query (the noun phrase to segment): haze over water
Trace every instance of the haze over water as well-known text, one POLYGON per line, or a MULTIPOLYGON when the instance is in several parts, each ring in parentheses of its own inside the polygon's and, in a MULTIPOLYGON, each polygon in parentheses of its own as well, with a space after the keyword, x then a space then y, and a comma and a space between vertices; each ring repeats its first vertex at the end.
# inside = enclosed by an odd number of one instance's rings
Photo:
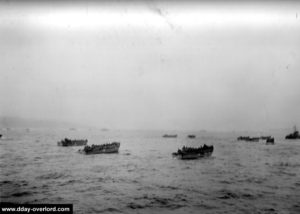
POLYGON ((211 1, 185 1, 180 3, 175 1, 77 1, 73 2, 65 1, 1 1, 0 6, 0 93, 1 99, 0 116, 8 116, 47 120, 69 121, 90 126, 103 127, 114 129, 132 129, 221 130, 225 131, 238 130, 246 130, 257 131, 282 128, 290 128, 294 125, 300 126, 300 91, 299 87, 300 71, 300 38, 300 3, 296 1, 211 1))

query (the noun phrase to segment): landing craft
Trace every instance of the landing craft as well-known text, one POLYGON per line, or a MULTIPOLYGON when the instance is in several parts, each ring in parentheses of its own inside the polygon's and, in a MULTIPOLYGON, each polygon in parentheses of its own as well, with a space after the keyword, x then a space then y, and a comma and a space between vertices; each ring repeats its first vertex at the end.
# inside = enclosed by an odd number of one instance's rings
POLYGON ((208 147, 205 143, 204 145, 197 148, 191 147, 189 147, 183 146, 182 149, 178 149, 178 151, 171 154, 174 156, 180 159, 196 159, 204 157, 209 157, 213 153, 214 147, 213 145, 209 146, 208 147))
POLYGON ((299 131, 298 131, 296 126, 294 126, 294 132, 286 136, 285 139, 300 139, 299 131))
POLYGON ((194 135, 188 135, 188 138, 193 139, 197 137, 194 135))
POLYGON ((77 151, 80 153, 89 155, 90 154, 104 154, 117 153, 119 152, 120 144, 119 142, 114 142, 110 143, 98 145, 85 146, 84 149, 77 151))
POLYGON ((62 140, 57 143, 58 146, 65 146, 63 147, 72 146, 81 146, 86 145, 88 141, 87 139, 83 140, 81 139, 77 140, 73 140, 66 138, 62 140))
POLYGON ((166 134, 162 136, 164 137, 162 138, 177 138, 177 134, 173 135, 166 134))

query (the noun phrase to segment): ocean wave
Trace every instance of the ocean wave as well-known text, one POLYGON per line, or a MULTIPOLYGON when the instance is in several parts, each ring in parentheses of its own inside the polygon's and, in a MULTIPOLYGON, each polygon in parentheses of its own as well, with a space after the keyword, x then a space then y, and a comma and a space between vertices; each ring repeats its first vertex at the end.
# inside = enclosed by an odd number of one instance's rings
POLYGON ((167 185, 169 186, 167 186, 161 185, 157 185, 157 187, 161 189, 172 190, 177 190, 181 188, 174 186, 167 185))
POLYGON ((163 197, 155 195, 152 196, 144 195, 140 197, 136 197, 134 198, 134 202, 131 202, 127 204, 127 207, 131 209, 136 209, 155 208, 167 208, 172 210, 174 209, 178 209, 187 206, 187 200, 185 195, 178 194, 171 198, 167 197, 163 197))
POLYGON ((253 200, 261 197, 263 195, 258 194, 254 195, 249 193, 238 192, 234 192, 229 190, 224 190, 224 189, 219 191, 218 190, 217 195, 220 195, 216 197, 220 199, 248 199, 253 200))
POLYGON ((110 207, 108 208, 107 208, 97 211, 97 213, 108 213, 109 212, 110 213, 114 212, 115 213, 124 213, 120 210, 115 208, 110 207))
POLYGON ((220 181, 219 182, 219 183, 224 184, 232 184, 236 181, 230 180, 222 180, 220 181))
POLYGON ((8 186, 12 187, 19 188, 23 187, 28 186, 28 182, 24 180, 19 181, 15 181, 5 180, 4 181, 0 181, 0 187, 4 188, 3 189, 8 187, 8 186))
POLYGON ((28 191, 24 191, 22 192, 18 192, 11 194, 11 196, 16 197, 21 197, 26 196, 33 195, 33 193, 28 191))
POLYGON ((209 210, 214 210, 218 208, 216 205, 212 205, 208 203, 202 202, 197 204, 196 203, 195 207, 206 210, 206 211, 209 210))
POLYGON ((300 163, 286 162, 279 162, 272 165, 274 167, 284 168, 289 167, 294 168, 298 168, 300 167, 300 163))
POLYGON ((43 158, 41 157, 37 156, 39 157, 34 157, 34 161, 41 160, 43 158))
POLYGON ((2 137, 0 141, 12 141, 17 140, 15 138, 11 137, 2 137))
POLYGON ((41 180, 56 179, 64 178, 68 178, 69 176, 68 174, 64 173, 54 172, 50 172, 52 173, 49 173, 39 176, 36 177, 36 179, 41 180))
POLYGON ((278 213, 277 212, 274 208, 264 208, 262 209, 263 213, 268 214, 278 213))
POLYGON ((59 184, 57 185, 60 186, 74 185, 79 184, 84 182, 81 180, 72 179, 70 180, 69 180, 62 182, 59 184))
POLYGON ((0 181, 0 186, 7 185, 8 184, 12 184, 14 182, 7 180, 3 180, 5 181, 0 181))

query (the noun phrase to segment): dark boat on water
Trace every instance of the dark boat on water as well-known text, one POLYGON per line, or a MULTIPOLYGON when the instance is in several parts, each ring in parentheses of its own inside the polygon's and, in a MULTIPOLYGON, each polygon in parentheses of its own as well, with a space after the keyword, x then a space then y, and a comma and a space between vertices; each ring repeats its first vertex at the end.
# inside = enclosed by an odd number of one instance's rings
POLYGON ((0 134, 0 138, 2 138, 2 134, 0 134))
POLYGON ((246 141, 250 140, 250 137, 248 136, 240 136, 236 139, 239 141, 246 141))
POLYGON ((162 136, 164 137, 162 138, 177 138, 177 134, 173 135, 166 134, 162 136))
POLYGON ((84 149, 78 151, 81 153, 86 154, 98 154, 113 153, 117 153, 119 152, 120 144, 119 142, 112 142, 112 143, 97 145, 85 146, 84 149))
POLYGON ((275 140, 272 136, 268 136, 254 137, 244 136, 240 136, 236 139, 239 141, 254 142, 259 142, 259 140, 266 140, 266 144, 274 144, 275 140))
POLYGON ((193 139, 197 137, 194 135, 188 135, 188 138, 193 139))
POLYGON ((274 144, 275 143, 275 139, 272 137, 270 137, 266 139, 266 143, 267 145, 270 144, 274 144))
POLYGON ((253 137, 248 140, 249 141, 254 142, 258 142, 259 141, 259 137, 253 137))
POLYGON ((261 136, 260 139, 264 140, 268 140, 268 139, 273 137, 270 136, 261 136))
POLYGON ((294 130, 294 132, 286 136, 285 139, 300 139, 299 131, 297 129, 295 125, 294 130))
POLYGON ((253 137, 245 136, 241 136, 236 139, 239 141, 243 141, 254 142, 258 142, 260 138, 258 137, 253 137))
POLYGON ((57 143, 58 146, 65 146, 63 147, 72 146, 82 146, 86 145, 88 141, 87 139, 83 140, 73 140, 66 138, 62 140, 57 143))
POLYGON ((197 148, 191 147, 189 147, 183 146, 182 149, 178 149, 178 151, 172 154, 172 155, 181 159, 196 159, 204 157, 208 157, 212 154, 214 149, 213 145, 211 146, 207 146, 205 143, 204 145, 197 148))

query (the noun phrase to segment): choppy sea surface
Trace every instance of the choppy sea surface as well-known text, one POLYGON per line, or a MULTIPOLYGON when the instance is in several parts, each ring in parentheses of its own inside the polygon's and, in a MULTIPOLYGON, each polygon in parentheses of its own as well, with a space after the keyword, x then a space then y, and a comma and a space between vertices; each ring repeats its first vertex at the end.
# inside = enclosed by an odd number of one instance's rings
POLYGON ((3 136, 0 140, 0 176, 1 202, 28 203, 73 203, 74 213, 205 213, 300 213, 300 141, 284 140, 283 136, 275 136, 275 145, 265 145, 265 141, 255 142, 237 141, 238 133, 181 132, 139 131, 108 131, 88 129, 67 130, 43 129, 12 129, 0 131, 3 136), (121 142, 119 154, 84 155, 77 152, 81 147, 58 147, 56 142, 66 137, 88 139, 88 144, 99 144, 114 141, 121 142), (205 144, 214 146, 214 152, 211 157, 195 160, 180 160, 172 157, 171 153, 184 146, 199 146, 205 144), (162 138, 162 134, 178 134, 178 138, 162 138), (196 139, 188 139, 186 134, 193 134, 197 135, 196 139))

